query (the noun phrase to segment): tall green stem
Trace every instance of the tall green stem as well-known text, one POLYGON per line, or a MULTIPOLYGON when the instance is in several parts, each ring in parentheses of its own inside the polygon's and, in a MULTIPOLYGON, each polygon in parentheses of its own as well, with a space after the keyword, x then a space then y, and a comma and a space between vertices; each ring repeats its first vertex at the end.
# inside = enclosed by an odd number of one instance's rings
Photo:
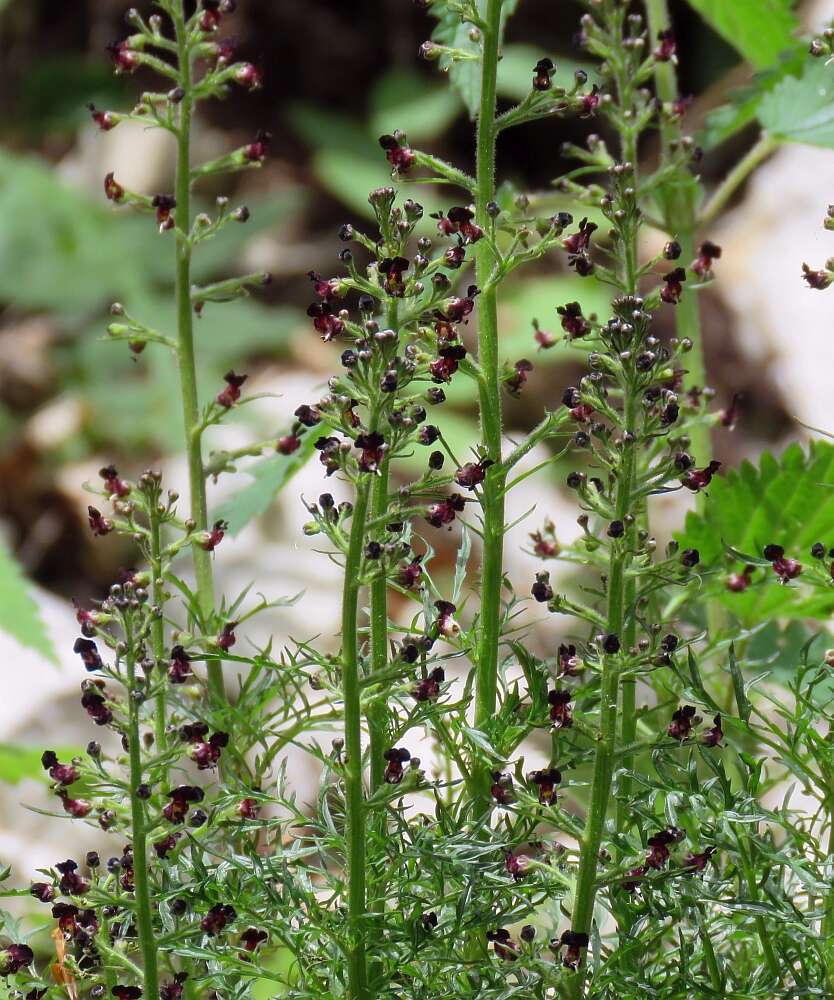
POLYGON ((137 930, 143 962, 143 992, 147 1000, 159 1000, 159 977, 157 963, 157 949, 154 934, 148 875, 145 807, 137 792, 142 783, 141 738, 139 726, 140 703, 132 696, 135 688, 135 650, 130 648, 126 658, 129 721, 128 719, 129 776, 137 930))
MULTIPOLYGON (((504 486, 506 474, 501 465, 502 437, 502 403, 500 387, 497 306, 497 291, 488 284, 494 262, 487 241, 483 239, 476 248, 476 282, 483 290, 478 305, 479 403, 482 445, 485 453, 495 464, 489 469, 482 489, 483 550, 481 576, 481 596, 477 653, 475 725, 480 728, 494 715, 497 695, 499 650, 502 621, 502 602, 504 519, 504 486)), ((488 0, 484 16, 480 106, 477 127, 476 178, 476 220, 485 231, 492 225, 487 207, 495 198, 495 161, 497 132, 495 124, 497 68, 499 56, 501 0, 488 0)), ((476 781, 480 792, 478 805, 482 810, 488 803, 489 772, 483 768, 476 781)))
MULTIPOLYGON (((177 352, 185 432, 190 494, 190 515, 198 532, 208 529, 206 482, 202 451, 202 429, 200 423, 193 330, 193 315, 191 301, 191 201, 190 152, 193 109, 192 68, 183 3, 179 0, 174 6, 174 24, 183 97, 180 103, 177 142, 176 187, 176 274, 177 352)), ((205 619, 212 615, 214 608, 213 574, 210 553, 195 544, 192 548, 196 588, 201 612, 205 619)), ((223 697, 222 665, 218 660, 208 664, 208 680, 211 691, 218 699, 223 697)))
POLYGON ((156 681, 158 688, 155 698, 155 740, 157 752, 163 753, 166 743, 166 680, 164 672, 164 619, 163 615, 164 599, 164 586, 162 560, 161 524, 158 513, 153 507, 153 501, 149 501, 150 547, 151 592, 153 605, 159 609, 159 615, 152 621, 151 634, 153 655, 156 666, 156 681))
POLYGON ((349 941, 348 960, 349 1000, 371 1000, 368 984, 366 949, 366 861, 365 822, 366 814, 363 781, 362 754, 362 716, 360 698, 360 672, 357 616, 363 549, 369 503, 370 485, 368 476, 363 476, 357 486, 345 567, 342 607, 342 678, 345 724, 345 782, 349 941))

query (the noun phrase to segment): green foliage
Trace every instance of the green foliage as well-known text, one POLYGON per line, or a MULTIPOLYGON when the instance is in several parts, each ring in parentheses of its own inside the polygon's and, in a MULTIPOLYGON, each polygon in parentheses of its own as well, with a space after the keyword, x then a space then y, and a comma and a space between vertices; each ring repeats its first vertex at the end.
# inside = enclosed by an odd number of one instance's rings
POLYGON ((23 647, 35 650, 53 663, 58 664, 58 658, 35 602, 29 593, 22 573, 18 565, 6 548, 0 543, 0 630, 7 632, 23 647))
POLYGON ((759 107, 759 120, 773 137, 784 142, 797 142, 834 149, 834 78, 825 60, 806 61, 804 70, 800 76, 789 76, 783 79, 764 96, 759 107))
MULTIPOLYGON (((18 744, 0 743, 0 782, 11 785, 18 785, 22 780, 32 779, 49 781, 49 777, 44 770, 41 760, 43 748, 39 747, 30 747, 18 744)), ((60 760, 70 759, 80 753, 80 747, 65 747, 63 748, 54 748, 60 760)))
POLYGON ((792 10, 794 0, 689 0, 689 4, 730 44, 749 62, 757 69, 764 69, 776 63, 781 53, 794 45, 793 33, 798 29, 798 21, 792 10))
MULTIPOLYGON (((824 442, 815 442, 806 449, 797 444, 790 446, 778 459, 766 452, 756 466, 746 460, 740 467, 713 481, 709 488, 702 514, 689 512, 684 531, 678 538, 682 548, 698 548, 703 566, 708 569, 724 568, 729 558, 734 569, 740 569, 741 558, 761 563, 762 549, 769 544, 782 545, 789 556, 805 560, 811 545, 820 540, 834 542, 831 536, 834 519, 834 446, 824 442), (728 556, 728 547, 735 551, 736 556, 728 556)), ((741 593, 729 593, 724 586, 723 573, 714 583, 716 598, 726 605, 741 622, 751 627, 773 618, 825 617, 834 607, 834 588, 809 590, 799 582, 781 587, 766 562, 748 589, 741 593)))

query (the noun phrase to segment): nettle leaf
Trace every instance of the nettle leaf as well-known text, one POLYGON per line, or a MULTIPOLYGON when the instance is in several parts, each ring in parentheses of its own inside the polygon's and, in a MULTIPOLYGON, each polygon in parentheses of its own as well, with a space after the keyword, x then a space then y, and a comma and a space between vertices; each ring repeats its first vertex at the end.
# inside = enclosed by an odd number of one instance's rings
POLYGON ((277 453, 254 464, 243 471, 254 480, 216 509, 212 518, 228 521, 231 535, 237 535, 249 522, 265 513, 273 503, 276 496, 313 455, 316 441, 319 437, 328 433, 328 429, 320 424, 313 432, 308 432, 302 438, 299 448, 293 453, 287 456, 277 453))
POLYGON ((59 663, 58 657, 40 614, 38 607, 28 590, 20 567, 6 548, 0 543, 0 629, 10 635, 22 646, 36 651, 55 664, 59 663))
POLYGON ((824 60, 807 60, 802 76, 789 76, 776 85, 761 101, 758 115, 760 122, 773 138, 786 142, 797 142, 834 149, 834 76, 824 60))
POLYGON ((764 97, 774 90, 780 82, 791 76, 799 76, 808 61, 807 52, 804 47, 797 46, 794 50, 782 54, 778 65, 766 69, 756 74, 748 84, 730 92, 728 103, 720 106, 706 116, 705 125, 698 137, 700 146, 711 150, 757 120, 764 97))
MULTIPOLYGON (((458 13, 445 7, 441 9, 432 7, 431 11, 438 19, 438 23, 432 35, 432 39, 439 44, 467 52, 476 57, 470 60, 455 60, 445 57, 439 61, 440 68, 448 73, 451 84, 461 97, 472 120, 476 118, 480 102, 481 88, 481 64, 480 60, 481 48, 479 42, 471 38, 472 26, 469 22, 462 21, 458 13)), ((505 0, 502 6, 500 31, 502 36, 508 19, 517 8, 519 0, 505 0)), ((479 14, 484 15, 487 5, 485 0, 477 0, 479 14)))
POLYGON ((794 45, 793 33, 798 29, 798 21, 792 10, 795 0, 688 0, 689 4, 732 46, 758 70, 774 65, 781 53, 794 45))
MULTIPOLYGON (((691 511, 687 516, 684 533, 677 535, 681 548, 698 548, 704 568, 723 566, 727 563, 727 548, 759 557, 765 545, 773 543, 784 546, 787 554, 802 559, 815 541, 831 539, 834 522, 834 445, 818 441, 805 448, 797 444, 791 445, 778 459, 766 452, 757 467, 748 461, 725 476, 715 478, 708 490, 703 515, 691 511)), ((802 578, 787 586, 780 585, 769 568, 756 570, 753 584, 743 593, 730 593, 725 589, 723 578, 715 582, 715 597, 728 607, 745 625, 752 626, 776 618, 826 617, 834 608, 834 590, 810 590, 802 584, 802 578)))

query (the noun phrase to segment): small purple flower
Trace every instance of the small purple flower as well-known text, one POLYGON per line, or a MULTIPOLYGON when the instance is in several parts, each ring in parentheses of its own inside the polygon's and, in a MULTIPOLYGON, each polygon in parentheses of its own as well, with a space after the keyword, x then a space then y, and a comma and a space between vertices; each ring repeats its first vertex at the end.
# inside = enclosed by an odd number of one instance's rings
POLYGON ((386 154, 386 158, 395 172, 399 174, 407 173, 415 163, 416 156, 412 149, 408 146, 406 136, 401 132, 397 131, 393 134, 387 134, 380 137, 379 144, 386 154))
POLYGON ((241 935, 241 943, 245 950, 249 952, 254 952, 260 945, 268 940, 268 935, 265 931, 252 927, 248 927, 241 935))
POLYGON ((7 976, 14 974, 31 965, 34 959, 33 951, 27 944, 11 943, 0 951, 0 974, 7 976))
POLYGON ((71 859, 64 861, 55 865, 56 870, 61 873, 61 878, 59 884, 59 888, 64 895, 84 895, 89 889, 89 882, 77 873, 78 863, 71 859))
POLYGON ((697 709, 693 706, 687 705, 677 709, 672 716, 672 720, 667 729, 668 735, 672 738, 682 742, 690 736, 693 726, 698 724, 702 720, 696 715, 697 709))
POLYGON ((561 782, 562 776, 560 771, 557 768, 551 767, 546 769, 537 770, 532 773, 531 780, 538 788, 539 802, 544 805, 551 805, 555 803, 556 799, 556 786, 561 782))
POLYGON ((411 759, 411 754, 406 748, 392 748, 386 750, 382 756, 387 763, 384 773, 384 781, 389 784, 399 784, 402 780, 404 773, 403 765, 411 759))
POLYGON ((570 691, 565 689, 555 689, 548 692, 548 702, 550 706, 550 719, 554 724, 554 728, 570 728, 573 724, 572 712, 569 704, 572 696, 570 691))
POLYGON ((232 906, 224 904, 215 904, 201 920, 201 926, 202 930, 211 935, 217 935, 230 923, 236 918, 237 914, 235 910, 232 906))
POLYGON ((809 288, 817 290, 824 290, 829 287, 834 279, 834 275, 826 269, 815 270, 811 269, 807 263, 803 263, 802 268, 802 276, 809 288))
POLYGON ((713 276, 713 272, 712 268, 713 262, 721 257, 722 253, 722 248, 710 241, 705 241, 697 248, 697 256, 690 265, 691 270, 703 280, 710 280, 713 276))
POLYGON ((680 480, 682 485, 693 492, 697 492, 709 485, 714 475, 721 468, 721 462, 713 460, 706 467, 699 469, 692 468, 687 470, 680 480))
POLYGON ((261 70, 251 63, 246 62, 240 64, 237 68, 234 74, 234 78, 235 82, 251 91, 255 91, 261 89, 263 85, 263 76, 261 70))
POLYGON ((573 339, 581 338, 587 334, 591 329, 590 324, 587 319, 583 316, 581 305, 577 302, 570 302, 563 306, 557 307, 557 313, 561 318, 561 324, 563 329, 573 339))
POLYGON ((78 768, 71 764, 61 764, 57 756, 54 751, 47 750, 43 754, 41 759, 42 765, 56 783, 62 786, 69 786, 78 780, 79 774, 78 768))
POLYGON ((99 537, 104 536, 112 532, 114 526, 112 521, 104 516, 99 510, 90 504, 87 509, 89 526, 95 536, 99 537))
POLYGON ((329 302, 317 302, 310 305, 307 310, 307 315, 313 319, 314 329, 321 335, 321 339, 325 342, 329 342, 344 332, 344 322, 334 314, 329 302))
POLYGON ((493 949, 496 956, 506 961, 513 961, 517 959, 518 955, 518 946, 511 938, 510 932, 504 928, 498 928, 495 932, 491 931, 487 932, 487 940, 493 944, 493 949))
POLYGON ((661 62, 675 61, 677 46, 673 30, 667 29, 658 32, 658 46, 654 49, 653 54, 656 61, 661 62))
POLYGON ((571 930, 565 930, 561 936, 560 943, 565 949, 562 961, 564 966, 572 970, 578 969, 582 962, 582 953, 588 946, 589 942, 589 938, 588 934, 571 930))
POLYGON ((415 700, 419 702, 424 702, 433 701, 437 699, 440 693, 440 685, 445 681, 445 673, 442 667, 436 667, 431 671, 427 677, 419 679, 412 689, 411 693, 415 700))
POLYGON ((513 364, 513 374, 504 381, 504 386, 507 392, 512 396, 516 398, 520 396, 521 390, 528 380, 529 373, 533 370, 534 366, 528 359, 520 359, 513 364))
POLYGON ((683 832, 675 828, 669 828, 649 838, 647 842, 649 847, 645 862, 647 867, 658 870, 665 866, 670 857, 669 846, 683 839, 683 832))
POLYGON ((786 557, 782 546, 771 544, 764 548, 764 557, 771 562, 773 571, 779 579, 780 583, 785 584, 799 576, 802 572, 803 567, 797 560, 786 557))
POLYGON ((533 72, 534 73, 532 85, 533 89, 543 93, 552 88, 552 76, 555 70, 554 62, 548 58, 543 58, 536 63, 533 72))
POLYGON ((92 672, 102 670, 104 666, 103 662, 98 652, 97 645, 93 640, 86 638, 77 638, 73 646, 73 652, 81 656, 83 664, 88 672, 92 672))
POLYGON ((109 43, 107 47, 114 65, 114 70, 117 75, 126 74, 132 74, 140 64, 140 60, 136 51, 130 48, 129 42, 126 39, 121 41, 109 43))
POLYGON ((705 732, 702 737, 703 744, 708 747, 715 747, 720 746, 724 738, 721 715, 717 714, 713 719, 714 725, 705 732))
POLYGON ((201 802, 204 798, 204 792, 202 788, 194 786, 181 785, 169 792, 167 796, 171 801, 163 808, 162 813, 166 820, 175 824, 183 823, 191 804, 201 802))
POLYGON ((684 269, 680 267, 667 272, 664 277, 664 284, 660 291, 660 297, 663 302, 675 305, 680 302, 683 292, 683 284, 686 280, 686 273, 684 269))
POLYGON ((429 506, 424 517, 434 527, 442 527, 450 524, 455 520, 456 514, 464 511, 466 500, 462 495, 456 493, 447 498, 429 506))
POLYGON ((241 388, 248 378, 246 374, 238 375, 232 369, 223 376, 226 386, 216 397, 216 402, 221 406, 227 409, 231 408, 239 399, 241 394, 241 388))
POLYGON ((175 645, 171 651, 171 658, 168 672, 168 676, 171 683, 178 684, 184 683, 194 675, 190 663, 190 658, 182 645, 175 645))
POLYGON ((472 490, 483 482, 485 478, 487 470, 494 462, 489 459, 483 459, 477 463, 473 462, 466 463, 455 473, 454 480, 461 487, 472 490))

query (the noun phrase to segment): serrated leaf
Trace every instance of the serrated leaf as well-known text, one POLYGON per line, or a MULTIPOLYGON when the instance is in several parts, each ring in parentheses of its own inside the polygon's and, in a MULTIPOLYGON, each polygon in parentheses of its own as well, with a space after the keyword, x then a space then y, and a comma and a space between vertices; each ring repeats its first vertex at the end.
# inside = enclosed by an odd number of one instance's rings
POLYGON ((777 85, 762 99, 759 109, 759 120, 772 137, 783 142, 797 142, 834 149, 834 76, 824 60, 808 60, 801 76, 788 76, 777 85))
POLYGON ((315 443, 322 434, 327 434, 328 429, 320 424, 315 430, 305 434, 298 449, 289 456, 276 454, 260 461, 243 471, 254 480, 215 510, 212 518, 228 521, 230 534, 236 535, 252 520, 266 512, 278 494, 311 457, 315 449, 315 443))
POLYGON ((795 50, 783 53, 778 64, 755 74, 749 84, 731 91, 728 96, 728 102, 711 111, 706 117, 704 127, 698 135, 699 144, 706 149, 712 149, 739 132, 757 119, 763 99, 786 77, 800 75, 808 59, 806 48, 797 46, 795 50))
MULTIPOLYGON (((704 568, 726 565, 725 545, 740 553, 761 553, 765 545, 773 543, 784 546, 788 555, 801 559, 815 542, 830 538, 834 522, 834 445, 821 441, 804 448, 798 444, 791 445, 778 459, 766 452, 761 457, 758 467, 746 461, 739 468, 713 480, 706 494, 703 513, 690 512, 686 519, 684 532, 676 536, 681 548, 697 548, 704 568)), ((768 567, 756 569, 751 587, 741 593, 730 593, 717 579, 715 598, 727 606, 746 628, 779 618, 826 617, 834 608, 834 589, 810 589, 802 585, 802 577, 789 585, 782 587, 768 567)), ((740 564, 729 562, 737 570, 740 564)))
POLYGON ((58 657, 40 614, 38 607, 27 588, 22 571, 8 550, 0 543, 0 629, 10 635, 23 647, 37 651, 52 663, 59 664, 58 657))
MULTIPOLYGON (((446 8, 434 7, 430 9, 438 19, 438 24, 431 38, 439 44, 464 51, 479 58, 454 61, 446 57, 439 61, 439 67, 448 73, 450 83, 460 96, 472 120, 476 118, 480 102, 481 88, 481 48, 479 43, 470 37, 472 25, 461 20, 457 12, 446 8)), ((502 6, 500 32, 502 37, 508 19, 518 6, 519 0, 505 0, 502 6)), ((486 0, 477 0, 478 11, 483 17, 487 4, 486 0)))
POLYGON ((798 21, 792 10, 794 0, 688 0, 689 4, 741 55, 757 69, 762 69, 773 65, 783 51, 791 47, 794 42, 793 33, 798 29, 798 21))

